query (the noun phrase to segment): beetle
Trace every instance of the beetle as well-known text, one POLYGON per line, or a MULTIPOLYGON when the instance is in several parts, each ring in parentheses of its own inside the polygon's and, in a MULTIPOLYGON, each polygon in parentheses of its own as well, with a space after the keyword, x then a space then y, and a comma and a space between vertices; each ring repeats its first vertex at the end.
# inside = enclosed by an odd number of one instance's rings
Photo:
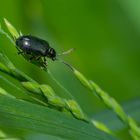
POLYGON ((47 62, 46 57, 47 57, 53 60, 53 61, 58 60, 72 69, 73 69, 72 66, 63 60, 62 59, 58 59, 57 56, 64 55, 66 55, 70 53, 75 49, 73 48, 72 48, 66 51, 61 53, 62 54, 57 54, 54 48, 50 47, 49 43, 46 41, 37 37, 30 35, 22 35, 18 37, 15 41, 17 47, 16 47, 19 52, 17 53, 20 54, 25 54, 31 56, 29 59, 32 60, 32 59, 36 60, 40 60, 40 58, 44 58, 43 64, 46 66, 47 66, 47 62))
POLYGON ((38 60, 42 57, 44 57, 44 62, 47 66, 47 62, 45 57, 47 57, 53 60, 54 62, 56 59, 56 52, 54 48, 53 50, 52 46, 51 48, 48 42, 44 40, 34 36, 28 35, 23 35, 16 39, 16 45, 19 52, 18 53, 18 54, 22 54, 23 53, 31 55, 30 60, 35 59, 33 60, 38 60))

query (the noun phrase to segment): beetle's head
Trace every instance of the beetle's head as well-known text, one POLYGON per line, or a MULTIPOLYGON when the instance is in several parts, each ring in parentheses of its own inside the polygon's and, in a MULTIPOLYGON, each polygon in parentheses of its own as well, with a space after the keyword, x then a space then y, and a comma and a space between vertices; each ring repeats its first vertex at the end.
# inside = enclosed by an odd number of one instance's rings
POLYGON ((56 60, 56 52, 53 48, 49 48, 46 52, 47 57, 51 58, 53 61, 56 60))

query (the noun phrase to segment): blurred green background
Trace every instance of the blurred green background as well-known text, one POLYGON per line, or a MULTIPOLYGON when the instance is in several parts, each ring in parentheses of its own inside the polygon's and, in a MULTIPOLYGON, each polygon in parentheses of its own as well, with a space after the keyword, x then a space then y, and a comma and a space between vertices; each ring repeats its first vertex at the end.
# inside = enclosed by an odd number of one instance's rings
MULTIPOLYGON (((140 93, 140 20, 140 1, 136 0, 129 0, 125 1, 121 0, 52 0, 5 0, 0 2, 0 20, 2 27, 6 30, 4 25, 3 18, 7 18, 19 31, 21 30, 23 34, 29 34, 37 36, 49 41, 50 45, 59 53, 70 48, 77 48, 74 52, 64 57, 66 61, 75 67, 89 79, 93 80, 97 83, 120 103, 128 101, 137 98, 140 93)), ((85 112, 91 115, 95 112, 102 110, 105 106, 79 83, 74 76, 66 66, 58 62, 49 61, 49 68, 62 85, 68 89, 79 103, 85 112)), ((51 80, 47 74, 35 66, 31 64, 18 55, 16 49, 5 36, 0 35, 0 50, 4 52, 20 70, 22 70, 40 83, 50 83, 60 96, 68 98, 68 96, 51 80)), ((14 89, 10 88, 1 81, 1 85, 8 90, 14 93, 14 89)))

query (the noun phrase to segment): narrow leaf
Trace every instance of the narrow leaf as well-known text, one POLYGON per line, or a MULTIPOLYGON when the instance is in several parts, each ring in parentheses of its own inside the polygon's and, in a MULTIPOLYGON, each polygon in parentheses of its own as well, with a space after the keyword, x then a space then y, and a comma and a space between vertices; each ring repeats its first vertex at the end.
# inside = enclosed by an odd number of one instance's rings
POLYGON ((21 101, 7 97, 3 96, 1 96, 0 101, 0 124, 1 128, 8 128, 12 130, 17 129, 21 132, 25 132, 25 131, 29 134, 31 131, 34 132, 42 133, 51 135, 63 138, 75 140, 79 139, 82 140, 117 140, 117 138, 100 131, 97 129, 91 124, 81 121, 75 119, 57 111, 53 110, 37 105, 21 101))
POLYGON ((8 20, 4 18, 4 21, 9 31, 13 37, 14 39, 19 37, 20 36, 16 29, 15 28, 8 20))
MULTIPOLYGON (((110 128, 111 130, 116 131, 120 131, 121 129, 125 129, 126 127, 126 125, 120 121, 120 120, 115 114, 113 111, 107 109, 101 112, 96 114, 94 112, 93 118, 101 122, 102 122, 110 128)), ((127 102, 122 104, 122 106, 127 114, 136 120, 136 122, 140 124, 140 98, 130 101, 127 102)))

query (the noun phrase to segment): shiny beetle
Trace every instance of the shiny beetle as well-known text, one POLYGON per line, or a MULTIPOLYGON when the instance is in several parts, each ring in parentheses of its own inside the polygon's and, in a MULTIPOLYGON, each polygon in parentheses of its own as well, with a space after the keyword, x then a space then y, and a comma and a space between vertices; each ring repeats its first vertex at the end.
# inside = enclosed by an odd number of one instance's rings
POLYGON ((16 47, 19 52, 17 53, 19 54, 28 55, 29 60, 39 60, 43 57, 44 58, 43 61, 43 67, 46 66, 47 66, 47 62, 46 57, 47 57, 53 60, 53 61, 57 60, 62 63, 69 67, 72 71, 73 69, 73 67, 69 64, 63 60, 59 58, 57 58, 57 56, 66 55, 70 53, 75 49, 73 48, 72 48, 66 51, 61 53, 62 54, 56 54, 55 48, 54 50, 52 47, 51 48, 48 42, 37 37, 30 35, 23 35, 17 38, 15 44, 16 42, 16 47))
POLYGON ((17 49, 19 50, 18 54, 22 54, 23 53, 31 55, 30 60, 35 59, 35 60, 39 60, 42 57, 44 57, 44 62, 47 64, 45 57, 47 57, 53 60, 53 61, 56 60, 56 51, 52 48, 50 46, 48 42, 37 37, 29 35, 24 35, 22 36, 21 36, 18 38, 16 40, 17 49))

